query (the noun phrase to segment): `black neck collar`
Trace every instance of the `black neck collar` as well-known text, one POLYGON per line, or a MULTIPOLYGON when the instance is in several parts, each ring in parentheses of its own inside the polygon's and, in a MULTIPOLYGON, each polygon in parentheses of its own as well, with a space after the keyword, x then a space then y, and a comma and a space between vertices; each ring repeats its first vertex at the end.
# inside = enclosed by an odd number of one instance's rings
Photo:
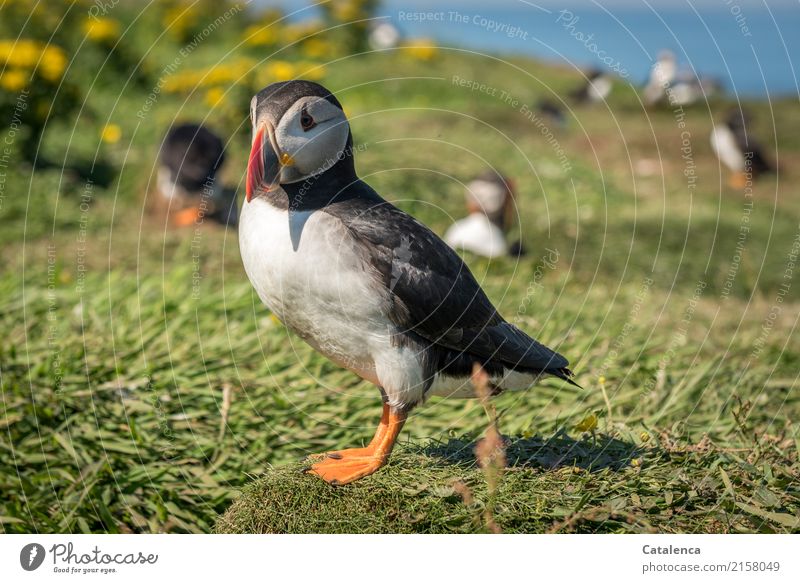
POLYGON ((352 137, 349 136, 345 149, 340 153, 338 161, 326 171, 294 183, 284 184, 280 188, 262 195, 274 206, 283 210, 298 211, 304 211, 320 209, 334 202, 348 199, 356 195, 357 189, 350 188, 359 181, 355 169, 353 154, 352 137))

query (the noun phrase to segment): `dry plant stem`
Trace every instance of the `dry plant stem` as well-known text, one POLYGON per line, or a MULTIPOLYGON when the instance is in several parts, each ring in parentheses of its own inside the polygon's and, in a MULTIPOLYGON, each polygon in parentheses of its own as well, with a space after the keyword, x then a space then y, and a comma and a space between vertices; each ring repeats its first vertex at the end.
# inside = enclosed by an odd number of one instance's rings
POLYGON ((497 415, 495 407, 490 401, 491 391, 489 384, 489 377, 480 365, 474 364, 472 375, 473 385, 489 419, 484 438, 476 444, 476 455, 479 465, 484 473, 487 484, 488 498, 484 513, 484 522, 489 532, 500 533, 501 531, 494 518, 494 508, 499 486, 506 463, 504 442, 497 427, 497 415))

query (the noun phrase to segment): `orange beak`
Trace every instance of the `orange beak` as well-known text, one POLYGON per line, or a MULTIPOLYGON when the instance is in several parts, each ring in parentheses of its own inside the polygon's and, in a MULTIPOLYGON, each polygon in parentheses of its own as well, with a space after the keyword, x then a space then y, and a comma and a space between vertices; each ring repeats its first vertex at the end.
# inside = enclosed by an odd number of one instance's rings
POLYGON ((259 124, 253 143, 248 163, 246 186, 246 198, 249 203, 256 195, 259 190, 268 191, 278 188, 280 172, 286 166, 294 165, 294 159, 287 153, 281 153, 277 141, 274 128, 270 122, 259 124))

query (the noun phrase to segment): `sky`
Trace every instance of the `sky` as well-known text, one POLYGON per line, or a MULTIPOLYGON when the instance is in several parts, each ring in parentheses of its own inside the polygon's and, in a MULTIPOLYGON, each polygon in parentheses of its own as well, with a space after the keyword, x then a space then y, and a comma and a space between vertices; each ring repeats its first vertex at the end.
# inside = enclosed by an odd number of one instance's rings
MULTIPOLYGON (((678 8, 690 4, 699 9, 728 9, 736 5, 742 8, 752 8, 763 7, 765 4, 771 8, 794 6, 800 11, 800 0, 493 0, 489 2, 485 0, 444 0, 440 2, 432 2, 428 0, 390 0, 384 1, 384 5, 396 8, 405 7, 432 10, 438 10, 451 8, 484 7, 488 4, 493 8, 513 7, 528 4, 551 8, 590 7, 594 5, 619 8, 633 8, 639 6, 647 10, 647 4, 657 9, 678 8)), ((279 5, 287 9, 291 8, 295 9, 315 3, 310 0, 254 0, 254 5, 279 5)))
MULTIPOLYGON (((377 14, 389 17, 406 37, 432 38, 446 46, 454 46, 500 54, 526 54, 552 62, 583 68, 602 65, 571 33, 592 34, 596 46, 626 69, 637 84, 646 78, 658 53, 665 48, 677 54, 679 66, 697 75, 713 78, 730 91, 751 96, 798 94, 800 73, 800 0, 444 0, 437 2, 422 0, 383 0, 377 14), (400 16, 409 12, 456 12, 489 18, 494 22, 512 24, 529 34, 527 39, 513 38, 480 26, 464 26, 448 18, 412 20, 400 16), (566 8, 581 18, 574 29, 566 30, 555 17, 566 8), (534 3, 545 10, 534 8, 534 3)), ((297 20, 313 17, 316 11, 301 9, 313 5, 309 0, 285 0, 284 11, 295 12, 297 20)), ((255 0, 261 7, 271 0, 255 0)))

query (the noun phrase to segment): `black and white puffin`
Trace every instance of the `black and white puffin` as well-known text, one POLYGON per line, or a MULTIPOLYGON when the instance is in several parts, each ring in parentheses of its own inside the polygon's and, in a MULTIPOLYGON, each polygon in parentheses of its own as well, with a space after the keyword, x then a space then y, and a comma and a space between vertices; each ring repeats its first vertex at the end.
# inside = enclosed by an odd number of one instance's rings
POLYGON ((613 86, 613 82, 610 75, 598 69, 592 69, 585 74, 586 80, 584 84, 570 94, 573 100, 578 104, 595 103, 602 102, 607 98, 611 91, 613 86))
POLYGON ((700 77, 696 75, 690 70, 685 69, 678 72, 674 82, 669 88, 669 101, 674 106, 690 106, 702 100, 708 100, 721 90, 721 84, 714 79, 706 76, 700 77))
POLYGON ((699 78, 690 71, 684 69, 678 73, 674 82, 669 89, 670 97, 670 101, 673 106, 688 106, 692 105, 704 97, 703 87, 699 78))
POLYGON ((225 159, 223 140, 205 126, 192 123, 186 123, 172 127, 164 138, 159 154, 157 185, 158 194, 153 202, 156 210, 169 215, 171 224, 183 226, 199 223, 206 219, 226 225, 234 225, 238 218, 234 191, 225 189, 218 175, 225 159))
POLYGON ((246 197, 240 220, 240 250, 245 270, 259 297, 285 325, 326 357, 376 385, 382 394, 383 412, 377 431, 367 447, 330 452, 307 470, 334 485, 346 484, 376 471, 386 462, 409 412, 431 395, 469 397, 475 394, 469 378, 475 363, 483 367, 493 392, 526 388, 542 377, 553 376, 572 382, 567 360, 502 319, 459 256, 423 224, 383 199, 356 175, 349 123, 337 98, 321 85, 301 80, 270 84, 251 100, 253 140, 247 168, 246 197))
POLYGON ((753 180, 763 174, 773 171, 773 167, 763 152, 761 145, 750 133, 747 126, 751 123, 749 114, 743 110, 735 109, 730 112, 722 124, 716 124, 713 128, 710 137, 712 148, 720 160, 732 173, 729 182, 730 186, 736 189, 744 188, 749 180, 753 180))
POLYGON ((444 234, 444 241, 455 249, 462 249, 489 258, 495 258, 509 254, 520 255, 521 245, 512 250, 506 240, 506 232, 511 226, 514 207, 513 203, 514 195, 512 181, 494 170, 487 170, 468 183, 465 194, 468 216, 453 223, 444 234))
POLYGON ((677 63, 674 53, 668 50, 664 50, 659 53, 656 61, 651 69, 649 77, 644 89, 643 96, 645 104, 649 106, 655 105, 664 99, 668 97, 668 91, 676 77, 677 69, 677 63))
POLYGON ((537 105, 537 110, 541 117, 542 117, 550 123, 560 129, 566 128, 567 119, 563 109, 557 102, 547 99, 543 99, 537 105))

